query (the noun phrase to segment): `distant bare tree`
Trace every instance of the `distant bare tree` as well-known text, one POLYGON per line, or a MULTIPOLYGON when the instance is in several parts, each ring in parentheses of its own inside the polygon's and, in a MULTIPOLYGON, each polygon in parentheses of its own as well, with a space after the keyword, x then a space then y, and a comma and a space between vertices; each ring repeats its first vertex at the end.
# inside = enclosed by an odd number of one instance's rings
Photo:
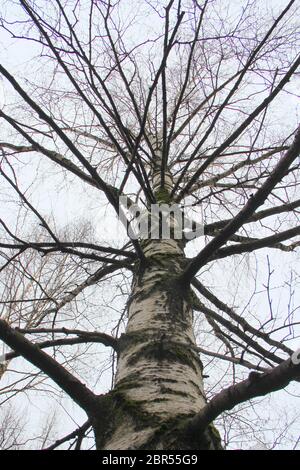
POLYGON ((16 450, 20 448, 23 443, 21 437, 22 439, 22 432, 24 424, 24 420, 22 418, 18 417, 14 409, 11 407, 3 412, 1 410, 0 419, 1 424, 0 429, 0 450, 16 450))

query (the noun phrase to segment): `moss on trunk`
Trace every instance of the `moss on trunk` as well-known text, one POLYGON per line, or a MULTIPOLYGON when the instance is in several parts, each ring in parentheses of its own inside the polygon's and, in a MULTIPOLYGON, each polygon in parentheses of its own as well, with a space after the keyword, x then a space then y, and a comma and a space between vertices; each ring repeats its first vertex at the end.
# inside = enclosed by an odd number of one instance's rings
POLYGON ((219 435, 213 426, 209 426, 201 436, 186 436, 183 431, 186 421, 206 404, 206 400, 203 389, 202 364, 195 350, 192 309, 188 293, 179 285, 177 280, 185 263, 182 247, 174 240, 151 240, 145 243, 144 250, 147 260, 146 266, 134 279, 132 292, 128 308, 128 321, 126 331, 120 338, 117 371, 114 390, 101 399, 105 406, 105 415, 93 420, 98 449, 134 449, 163 450, 180 449, 186 450, 199 449, 217 449, 221 447, 219 435))

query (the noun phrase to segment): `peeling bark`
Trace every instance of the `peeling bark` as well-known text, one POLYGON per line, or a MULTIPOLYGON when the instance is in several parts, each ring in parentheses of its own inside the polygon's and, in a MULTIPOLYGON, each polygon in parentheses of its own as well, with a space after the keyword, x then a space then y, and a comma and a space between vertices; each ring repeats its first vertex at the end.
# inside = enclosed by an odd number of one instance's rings
POLYGON ((105 397, 107 413, 106 418, 101 417, 102 422, 94 425, 98 449, 155 449, 220 449, 220 439, 216 430, 211 426, 200 436, 186 436, 182 431, 185 422, 203 408, 206 403, 203 387, 202 366, 199 356, 195 349, 196 344, 194 335, 192 310, 187 293, 178 283, 177 279, 181 272, 184 264, 184 254, 180 241, 170 240, 146 240, 143 247, 147 263, 146 268, 134 278, 128 311, 128 321, 126 332, 120 337, 118 362, 115 386, 112 392, 105 397))

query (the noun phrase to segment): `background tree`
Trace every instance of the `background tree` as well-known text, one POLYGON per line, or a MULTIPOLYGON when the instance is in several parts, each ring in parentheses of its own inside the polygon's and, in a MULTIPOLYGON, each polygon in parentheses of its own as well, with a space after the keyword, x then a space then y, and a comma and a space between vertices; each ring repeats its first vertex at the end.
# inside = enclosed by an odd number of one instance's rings
MULTIPOLYGON (((253 429, 259 437, 264 425, 251 400, 284 388, 300 378, 299 364, 290 358, 297 346, 298 329, 296 288, 300 280, 296 268, 300 232, 298 192, 300 140, 297 118, 297 84, 300 61, 297 2, 236 1, 225 7, 222 1, 83 1, 20 1, 3 3, 1 17, 2 37, 8 42, 10 55, 20 46, 16 62, 8 55, 0 69, 7 97, 0 113, 2 119, 1 158, 2 194, 7 208, 1 221, 2 288, 0 337, 11 349, 2 365, 4 402, 32 388, 61 400, 61 390, 86 414, 85 422, 65 437, 58 436, 51 448, 70 442, 71 448, 78 448, 93 429, 97 449, 219 449, 231 443, 240 447, 246 433, 253 429), (204 236, 191 241, 187 230, 175 237, 174 219, 170 219, 171 237, 138 238, 121 229, 114 218, 120 213, 120 196, 128 209, 123 211, 130 221, 137 209, 150 212, 152 205, 179 206, 189 220, 203 223, 204 236), (98 382, 107 365, 112 362, 111 390, 98 382), (20 355, 35 367, 34 373, 20 360, 20 355), (113 352, 103 356, 103 345, 113 352), (13 358, 19 368, 10 369, 13 358), (14 382, 16 372, 23 378, 14 382), (222 433, 223 443, 213 420, 222 433), (82 213, 86 222, 79 224, 82 213)), ((287 417, 273 441, 275 446, 298 417, 287 417)), ((297 436, 293 431, 290 445, 298 446, 297 436)))

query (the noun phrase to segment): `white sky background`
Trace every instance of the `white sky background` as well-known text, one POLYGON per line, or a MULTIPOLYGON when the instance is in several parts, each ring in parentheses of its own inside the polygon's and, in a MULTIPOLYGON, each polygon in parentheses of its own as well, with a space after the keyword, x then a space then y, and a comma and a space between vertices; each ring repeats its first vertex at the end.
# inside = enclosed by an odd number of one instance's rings
MULTIPOLYGON (((117 222, 113 212, 105 207, 98 192, 82 184, 79 180, 74 178, 75 185, 65 181, 60 170, 50 163, 40 163, 37 157, 25 156, 26 165, 20 165, 21 171, 19 175, 22 188, 28 188, 31 202, 44 214, 54 213, 58 226, 79 223, 81 219, 93 222, 99 241, 116 233, 117 222)), ((248 262, 247 255, 237 257, 235 267, 231 262, 223 260, 206 274, 206 285, 232 305, 243 305, 255 288, 261 294, 255 293, 251 306, 251 313, 268 310, 268 301, 263 286, 267 280, 267 250, 260 250, 255 261, 248 262)), ((56 410, 57 416, 57 439, 71 431, 85 420, 84 413, 68 399, 62 398, 57 408, 57 399, 48 397, 47 393, 28 392, 16 396, 13 401, 20 414, 24 411, 26 418, 26 426, 28 430, 41 428, 46 417, 56 410)), ((10 73, 30 78, 39 82, 48 78, 42 76, 43 70, 32 70, 32 58, 37 51, 34 44, 11 39, 0 28, 0 38, 1 60, 10 73)), ((290 269, 298 270, 300 253, 281 253, 274 250, 271 254, 272 268, 273 307, 280 315, 288 308, 289 292, 287 285, 290 269), (285 290, 276 288, 285 285, 285 290)), ((288 409, 290 416, 299 416, 291 428, 294 436, 299 435, 300 425, 299 417, 300 401, 297 395, 298 384, 290 386, 287 390, 275 393, 268 411, 268 405, 256 406, 262 420, 269 420, 269 412, 276 419, 280 419, 288 409)), ((299 100, 298 79, 286 89, 296 94, 283 93, 277 101, 277 105, 280 110, 280 123, 274 114, 274 133, 278 126, 284 135, 284 127, 295 127, 295 123, 299 121, 299 100)), ((1 206, 1 217, 10 222, 13 228, 17 207, 8 200, 6 187, 1 186, 0 191, 1 202, 5 198, 6 205, 1 206)), ((110 386, 110 375, 108 370, 97 384, 96 390, 100 393, 107 391, 110 386)), ((13 361, 10 367, 21 370, 33 370, 31 366, 19 359, 13 361)), ((188 250, 189 257, 197 252, 205 240, 201 239, 192 243, 188 250)), ((6 104, 16 98, 10 87, 3 83, 6 104)), ((272 0, 272 7, 281 10, 288 2, 280 0, 272 0)), ((219 370, 209 370, 210 378, 207 382, 207 387, 220 374, 219 370)), ((17 13, 19 9, 11 2, 3 2, 3 7, 17 13)), ((300 305, 299 290, 294 293, 294 305, 300 305)), ((109 284, 103 301, 99 298, 103 304, 105 299, 109 306, 109 284)), ((231 0, 230 5, 233 9, 242 2, 231 0)), ((269 1, 261 0, 262 9, 270 5, 269 1)), ((111 328, 114 319, 107 321, 107 332, 111 328)), ((288 345, 296 349, 299 345, 296 341, 288 345)), ((115 246, 121 246, 122 242, 115 238, 115 246)), ((271 431, 267 436, 271 442, 274 436, 271 431)), ((248 440, 255 442, 253 434, 248 440)), ((26 445, 34 447, 34 442, 26 445)), ((271 420, 268 427, 273 428, 271 420)), ((0 140, 6 140, 1 134, 0 140)), ((106 315, 113 314, 107 310, 106 315)))

